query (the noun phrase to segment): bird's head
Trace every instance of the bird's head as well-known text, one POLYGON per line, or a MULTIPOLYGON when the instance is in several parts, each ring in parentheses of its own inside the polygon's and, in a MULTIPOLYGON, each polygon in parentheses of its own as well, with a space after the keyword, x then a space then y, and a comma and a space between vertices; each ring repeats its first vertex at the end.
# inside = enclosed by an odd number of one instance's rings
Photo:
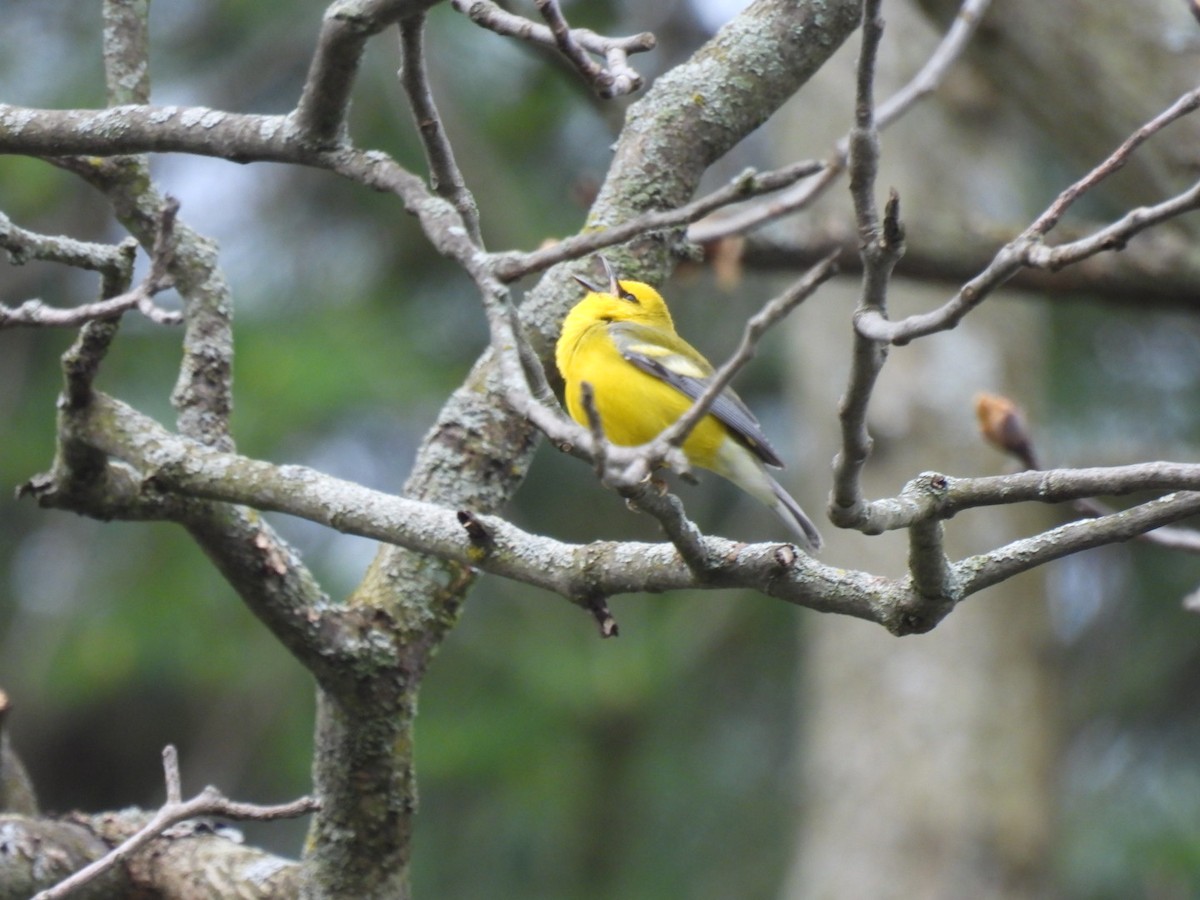
POLYGON ((577 308, 585 308, 589 318, 607 321, 632 321, 674 332, 674 326, 667 306, 661 295, 650 285, 637 281, 619 280, 606 259, 601 258, 609 283, 605 286, 598 285, 580 276, 573 276, 588 292, 577 308))

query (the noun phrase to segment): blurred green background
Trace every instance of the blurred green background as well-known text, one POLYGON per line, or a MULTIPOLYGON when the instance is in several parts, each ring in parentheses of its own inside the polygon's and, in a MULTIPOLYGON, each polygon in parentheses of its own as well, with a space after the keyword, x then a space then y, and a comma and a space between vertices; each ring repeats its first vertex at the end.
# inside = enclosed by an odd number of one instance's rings
MULTIPOLYGON (((789 866, 797 818, 796 755, 804 720, 799 667, 808 612, 736 593, 615 599, 621 638, 601 643, 588 617, 557 597, 482 577, 426 681, 418 723, 419 818, 414 879, 419 897, 777 897, 789 866)), ((14 488, 51 463, 59 355, 73 339, 68 331, 11 330, 0 334, 0 685, 13 698, 12 736, 48 809, 100 809, 161 802, 160 748, 177 744, 187 791, 211 782, 241 800, 280 801, 308 790, 313 686, 179 530, 165 525, 101 524, 13 500, 14 488)), ((388 491, 402 483, 422 434, 487 341, 482 317, 467 280, 429 249, 397 202, 320 173, 165 156, 152 162, 161 187, 182 200, 181 218, 218 241, 237 305, 234 435, 244 455, 308 465, 388 491)), ((1200 894, 1196 623, 1181 613, 1178 599, 1197 586, 1195 561, 1152 549, 1114 548, 1058 563, 1047 588, 1066 700, 1058 876, 1064 896, 1126 898, 1147 892, 1147 867, 1200 894)), ((552 58, 479 31, 442 4, 430 14, 429 54, 447 128, 481 208, 489 248, 527 247, 580 228, 589 195, 604 172, 622 105, 601 106, 552 58)), ((1135 461, 1149 444, 1182 459, 1200 443, 1200 331, 1194 317, 1074 305, 1047 312, 1046 361, 1042 434, 1055 460, 1135 461)), ((152 9, 154 101, 280 113, 295 103, 324 5, 291 3, 284 30, 273 4, 179 0, 152 9)), ((0 97, 14 104, 63 107, 102 105, 99 5, 16 3, 5 8, 0 97)), ((655 535, 577 462, 544 448, 510 515, 524 527, 572 540, 655 535)), ((120 240, 101 197, 45 163, 0 157, 0 208, 22 227, 102 242, 120 240)), ((99 386, 168 423, 180 334, 127 316, 99 386)), ((419 172, 423 163, 396 79, 397 43, 387 35, 372 42, 354 102, 351 130, 359 144, 387 150, 419 172)), ((733 345, 746 315, 781 284, 779 277, 748 277, 732 295, 695 272, 673 285, 681 330, 715 358, 733 345)), ((654 12, 598 2, 571 6, 573 22, 614 32, 656 29, 662 49, 640 64, 649 76, 697 46, 709 24, 685 3, 654 12)), ((349 592, 374 552, 372 543, 276 517, 333 596, 349 592)), ((38 263, 0 266, 0 302, 74 305, 94 298, 96 279, 38 263)), ((683 493, 695 518, 709 530, 751 539, 775 534, 769 516, 710 480, 683 493)), ((781 347, 775 339, 738 385, 770 427, 780 422, 781 347)), ((291 856, 299 851, 304 822, 247 828, 249 839, 291 856)), ((820 410, 818 428, 832 429, 833 410, 820 410)), ((802 498, 820 504, 823 484, 802 498)))

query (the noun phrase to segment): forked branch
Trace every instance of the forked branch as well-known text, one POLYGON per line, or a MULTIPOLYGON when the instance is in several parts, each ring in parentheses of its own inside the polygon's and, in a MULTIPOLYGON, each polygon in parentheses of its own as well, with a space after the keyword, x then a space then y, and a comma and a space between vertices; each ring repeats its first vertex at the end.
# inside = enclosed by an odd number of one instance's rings
POLYGON ((315 799, 307 796, 285 804, 263 806, 230 800, 214 787, 208 786, 190 800, 182 800, 177 756, 174 746, 168 745, 163 752, 167 800, 144 827, 105 855, 52 887, 35 895, 33 900, 60 900, 128 859, 152 841, 161 837, 170 827, 194 818, 212 816, 243 821, 268 821, 301 816, 316 810, 320 806, 315 799))

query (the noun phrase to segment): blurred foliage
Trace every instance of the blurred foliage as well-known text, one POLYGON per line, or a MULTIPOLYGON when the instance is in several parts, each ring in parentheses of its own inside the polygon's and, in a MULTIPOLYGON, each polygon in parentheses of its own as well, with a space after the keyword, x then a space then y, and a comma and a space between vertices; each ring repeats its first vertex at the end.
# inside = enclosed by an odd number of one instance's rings
MULTIPOLYGON (((788 862, 795 811, 797 611, 737 595, 617 598, 621 638, 601 643, 585 613, 532 589, 483 577, 428 677, 417 727, 421 799, 415 878, 419 896, 624 897, 775 897, 788 862)), ((167 525, 101 524, 13 501, 13 488, 51 463, 58 356, 72 340, 69 332, 9 331, 0 336, 0 684, 14 700, 14 737, 48 808, 103 808, 160 801, 159 751, 166 742, 180 746, 186 790, 211 782, 240 799, 282 799, 308 790, 312 703, 310 679, 256 622, 181 530, 167 525)), ((421 436, 487 340, 468 282, 431 252, 396 202, 319 173, 170 157, 153 162, 162 187, 182 198, 182 219, 218 240, 237 303, 235 435, 244 454, 306 464, 386 490, 401 484, 421 436)), ((1197 724, 1195 629, 1177 599, 1196 585, 1193 561, 1154 551, 1112 548, 1063 562, 1054 596, 1070 691, 1071 757, 1064 762, 1064 897, 1200 894, 1194 753, 1197 724)), ((607 166, 611 115, 547 56, 480 32, 443 4, 430 13, 429 56, 447 128, 481 207, 489 247, 530 247, 582 224, 582 197, 607 166)), ((1195 453, 1200 402, 1196 319, 1087 308, 1080 302, 1054 316, 1052 376, 1040 405, 1043 454, 1061 464, 1105 463, 1195 453)), ((295 103, 324 3, 293 3, 285 30, 272 4, 188 1, 153 7, 155 100, 278 113, 295 103)), ((62 4, 18 3, 7 8, 0 85, 9 102, 64 106, 101 104, 98 4, 79 15, 62 4)), ((573 539, 655 535, 577 462, 545 449, 511 513, 523 526, 573 539)), ((95 240, 116 240, 103 200, 41 162, 0 157, 0 207, 23 227, 95 240)), ((101 376, 101 387, 169 423, 179 334, 129 317, 101 376)), ((423 171, 423 160, 395 77, 397 44, 386 36, 372 42, 353 107, 353 135, 423 171)), ((681 328, 715 359, 732 346, 743 319, 770 284, 729 299, 696 279, 675 293, 681 328)), ((374 550, 370 543, 277 519, 335 597, 349 591, 374 550)), ((36 297, 68 306, 92 298, 96 279, 37 264, 0 267, 0 302, 36 297)), ((751 538, 772 534, 768 516, 709 481, 683 492, 695 517, 709 529, 751 538)), ((605 3, 573 5, 582 24, 632 32, 639 11, 605 3)), ((786 433, 753 379, 772 380, 771 347, 739 386, 776 436, 786 433)), ((251 839, 295 855, 304 825, 249 828, 251 839)))

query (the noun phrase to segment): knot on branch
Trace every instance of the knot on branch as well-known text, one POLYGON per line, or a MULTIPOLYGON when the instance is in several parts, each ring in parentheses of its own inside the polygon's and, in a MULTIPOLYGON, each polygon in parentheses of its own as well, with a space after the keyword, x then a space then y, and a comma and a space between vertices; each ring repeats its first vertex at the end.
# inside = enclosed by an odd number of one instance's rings
POLYGON ((462 525, 470 542, 469 556, 473 562, 478 562, 490 555, 495 548, 495 539, 491 532, 474 514, 467 510, 459 510, 456 514, 457 521, 462 525))
POLYGON ((914 525, 942 518, 943 509, 950 496, 953 479, 939 472, 926 471, 920 473, 905 484, 898 498, 908 521, 900 524, 914 525))
POLYGON ((943 595, 922 595, 914 591, 896 607, 883 623, 890 633, 898 637, 927 633, 940 623, 956 606, 956 599, 943 595))

